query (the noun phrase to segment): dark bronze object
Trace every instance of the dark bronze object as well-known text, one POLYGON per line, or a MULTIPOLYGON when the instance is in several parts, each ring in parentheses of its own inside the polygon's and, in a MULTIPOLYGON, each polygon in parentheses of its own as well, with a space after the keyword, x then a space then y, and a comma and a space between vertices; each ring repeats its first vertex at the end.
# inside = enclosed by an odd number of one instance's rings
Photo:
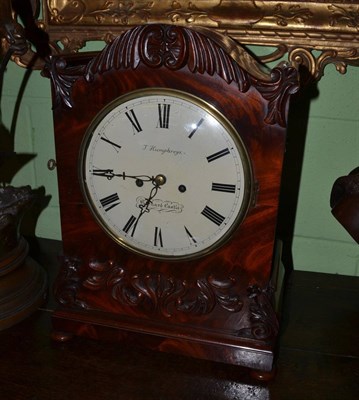
POLYGON ((342 225, 354 239, 359 244, 359 167, 350 172, 347 176, 339 177, 334 183, 331 194, 330 203, 332 209, 332 213, 334 216, 342 225))

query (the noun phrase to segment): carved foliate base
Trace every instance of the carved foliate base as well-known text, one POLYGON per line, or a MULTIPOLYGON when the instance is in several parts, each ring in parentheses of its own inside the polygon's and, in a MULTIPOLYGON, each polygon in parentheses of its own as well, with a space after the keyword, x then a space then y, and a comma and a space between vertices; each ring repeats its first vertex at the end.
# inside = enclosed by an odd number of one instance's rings
POLYGON ((238 284, 241 280, 238 276, 220 280, 212 276, 197 279, 193 282, 179 280, 163 274, 131 274, 116 261, 110 261, 101 263, 93 261, 87 266, 80 259, 65 257, 55 288, 55 294, 62 308, 54 313, 52 339, 63 343, 76 335, 102 340, 119 341, 144 346, 151 349, 247 367, 262 372, 257 376, 271 376, 278 329, 278 323, 273 302, 275 287, 282 286, 277 282, 273 282, 264 289, 251 285, 243 290, 238 284), (95 299, 102 299, 102 305, 95 299))

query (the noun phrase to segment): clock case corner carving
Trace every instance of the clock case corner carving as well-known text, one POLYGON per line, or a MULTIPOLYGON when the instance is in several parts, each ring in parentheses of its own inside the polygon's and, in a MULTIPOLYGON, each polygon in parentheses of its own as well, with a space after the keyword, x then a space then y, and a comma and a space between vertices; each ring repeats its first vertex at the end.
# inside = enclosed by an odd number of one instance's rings
POLYGON ((271 370, 278 327, 273 301, 272 284, 276 221, 289 98, 298 88, 297 70, 284 63, 272 71, 266 71, 241 48, 231 44, 206 30, 191 30, 185 27, 162 25, 142 25, 129 30, 115 39, 100 53, 81 54, 54 57, 46 67, 47 75, 51 78, 54 104, 54 118, 64 255, 61 271, 56 283, 56 295, 61 307, 53 314, 54 329, 92 337, 119 340, 138 341, 151 348, 266 370, 271 370), (117 245, 99 228, 84 202, 78 180, 78 160, 81 143, 87 127, 104 106, 123 94, 148 87, 174 89, 192 93, 209 103, 227 117, 239 133, 251 160, 256 191, 253 202, 246 217, 229 242, 214 252, 199 259, 182 262, 151 260, 129 252, 117 245))

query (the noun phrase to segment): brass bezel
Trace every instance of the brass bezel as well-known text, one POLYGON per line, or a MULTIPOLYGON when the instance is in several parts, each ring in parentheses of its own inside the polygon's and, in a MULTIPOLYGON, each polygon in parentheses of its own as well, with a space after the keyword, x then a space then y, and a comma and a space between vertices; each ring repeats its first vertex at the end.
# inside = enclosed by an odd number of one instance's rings
POLYGON ((132 252, 152 259, 172 261, 189 260, 200 258, 212 253, 217 250, 230 240, 237 229, 245 217, 251 204, 253 195, 254 185, 253 173, 249 155, 239 134, 232 124, 223 114, 210 104, 196 96, 179 90, 166 88, 146 88, 133 91, 119 97, 112 101, 100 111, 92 121, 84 134, 80 148, 78 170, 81 190, 86 203, 97 222, 107 235, 118 244, 127 250, 132 252), (244 181, 244 190, 242 206, 234 221, 228 231, 215 243, 207 248, 191 254, 177 256, 163 255, 139 249, 124 238, 113 232, 102 218, 90 196, 86 181, 85 162, 88 148, 96 128, 107 114, 120 105, 126 102, 137 98, 152 95, 156 96, 163 95, 170 96, 182 99, 189 102, 201 108, 217 120, 226 130, 234 141, 243 165, 244 181))

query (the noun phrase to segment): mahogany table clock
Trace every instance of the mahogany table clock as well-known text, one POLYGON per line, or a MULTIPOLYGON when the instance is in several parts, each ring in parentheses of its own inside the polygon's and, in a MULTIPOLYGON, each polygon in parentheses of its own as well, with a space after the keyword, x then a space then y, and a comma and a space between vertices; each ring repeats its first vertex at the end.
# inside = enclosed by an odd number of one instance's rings
POLYGON ((115 39, 102 52, 53 57, 46 70, 52 81, 55 132, 64 256, 55 291, 60 306, 53 316, 54 337, 63 341, 73 335, 138 343, 149 348, 243 366, 262 371, 271 371, 278 327, 273 297, 276 286, 276 270, 273 263, 278 200, 285 142, 287 112, 290 95, 298 89, 297 71, 285 63, 269 72, 229 38, 205 29, 193 30, 176 26, 151 24, 132 28, 115 39))

